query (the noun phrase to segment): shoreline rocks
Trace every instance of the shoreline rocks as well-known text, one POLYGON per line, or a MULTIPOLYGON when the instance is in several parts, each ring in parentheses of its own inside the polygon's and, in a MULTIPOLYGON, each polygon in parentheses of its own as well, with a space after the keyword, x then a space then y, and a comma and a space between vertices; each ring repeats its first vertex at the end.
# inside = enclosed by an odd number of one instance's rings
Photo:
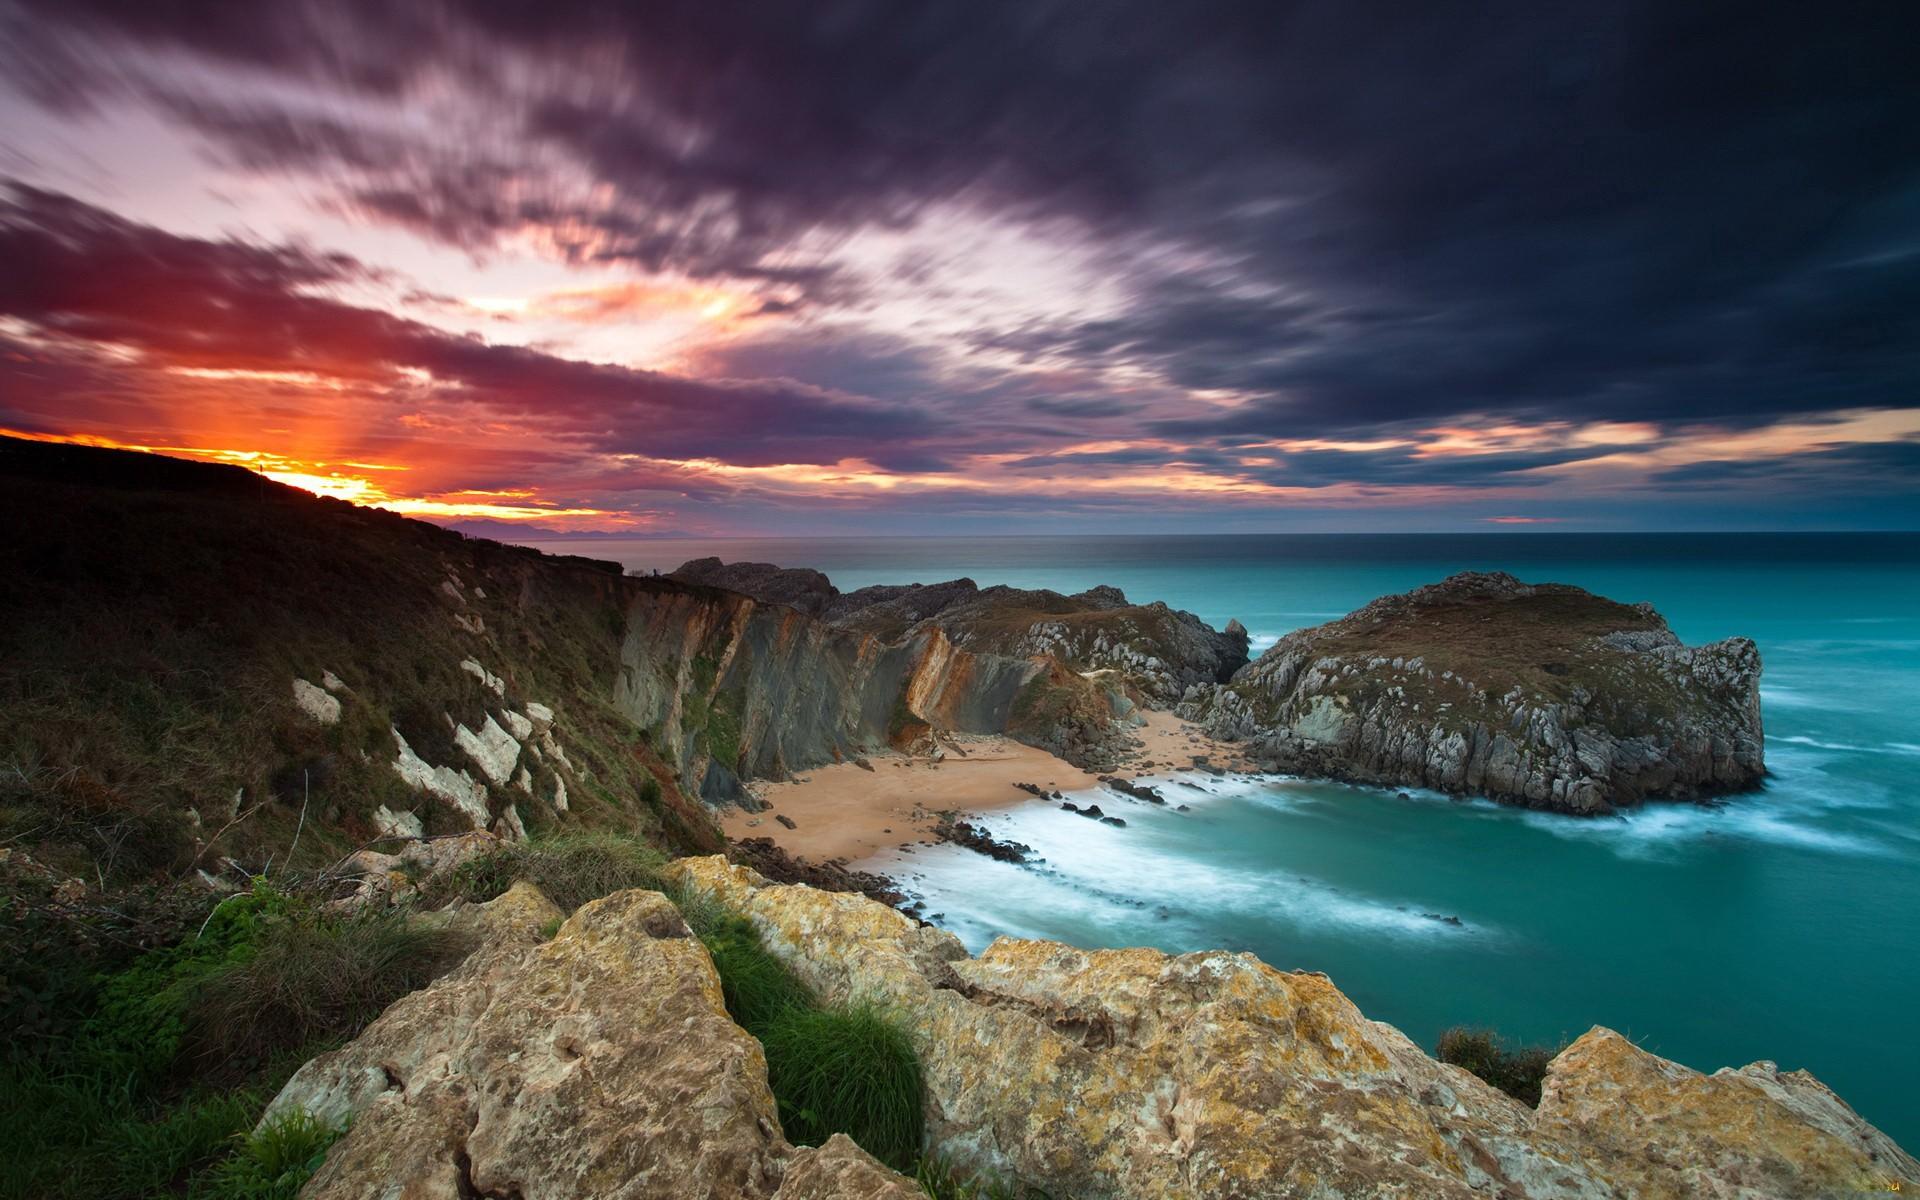
POLYGON ((942 817, 933 830, 934 840, 960 846, 995 860, 1015 864, 1022 864, 1032 861, 1033 848, 1023 843, 997 839, 982 828, 949 815, 942 817))

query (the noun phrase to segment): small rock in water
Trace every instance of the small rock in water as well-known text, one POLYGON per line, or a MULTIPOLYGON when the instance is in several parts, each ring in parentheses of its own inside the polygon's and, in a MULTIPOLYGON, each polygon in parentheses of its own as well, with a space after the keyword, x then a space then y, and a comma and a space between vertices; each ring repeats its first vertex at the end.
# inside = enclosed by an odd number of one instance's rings
POLYGON ((789 829, 797 829, 796 823, 790 818, 784 814, 776 814, 775 819, 782 825, 789 829))

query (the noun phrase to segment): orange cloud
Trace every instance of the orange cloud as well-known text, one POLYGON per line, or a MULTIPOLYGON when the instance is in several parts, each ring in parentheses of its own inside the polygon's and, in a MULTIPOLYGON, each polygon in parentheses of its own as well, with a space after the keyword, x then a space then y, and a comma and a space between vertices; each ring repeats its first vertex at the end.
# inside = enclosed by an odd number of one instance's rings
POLYGON ((409 468, 392 464, 308 462, 271 452, 186 446, 143 445, 87 434, 53 434, 0 428, 0 434, 29 440, 139 451, 241 466, 275 481, 319 495, 408 515, 443 519, 484 518, 506 521, 550 522, 565 526, 590 517, 594 523, 639 524, 628 514, 587 507, 567 507, 539 502, 532 491, 439 493, 419 496, 394 494, 360 472, 403 472, 409 468), (504 499, 526 499, 526 503, 499 503, 504 499))

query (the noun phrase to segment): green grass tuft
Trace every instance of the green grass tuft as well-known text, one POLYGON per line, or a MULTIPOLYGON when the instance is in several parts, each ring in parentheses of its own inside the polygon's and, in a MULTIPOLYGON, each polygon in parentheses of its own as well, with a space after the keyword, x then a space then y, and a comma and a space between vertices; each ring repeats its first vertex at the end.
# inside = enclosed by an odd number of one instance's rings
POLYGON ((344 1132, 321 1123, 303 1111, 295 1111, 240 1139, 236 1149, 191 1190, 192 1200, 296 1200, 299 1190, 320 1168, 330 1147, 344 1132))
POLYGON ((266 1098, 254 1089, 218 1092, 196 1089, 163 1103, 152 1100, 129 1080, 96 1071, 38 1062, 0 1064, 0 1116, 8 1135, 0 1145, 0 1196, 13 1200, 127 1200, 169 1194, 175 1185, 231 1148, 233 1136, 253 1124, 266 1098))
POLYGON ((821 1008, 803 983, 765 947, 752 923, 703 894, 682 889, 674 896, 684 918, 708 950, 720 979, 727 1009, 733 1020, 763 1043, 768 1063, 768 1076, 786 1134, 796 1144, 817 1145, 841 1131, 874 1156, 903 1171, 914 1171, 923 1141, 922 1086, 918 1060, 904 1032, 875 1008, 821 1008))
POLYGON ((700 935, 720 976, 727 1009, 737 1024, 764 1041, 777 1022, 788 1013, 809 1011, 815 1006, 812 996, 781 962, 765 950, 751 924, 738 916, 708 922, 700 935))
POLYGON ((770 1084, 779 1103, 783 1127, 795 1144, 818 1145, 836 1132, 844 1132, 875 1157, 900 1170, 913 1170, 923 1139, 920 1068, 910 1042, 897 1026, 870 1007, 846 1010, 788 1010, 778 1016, 762 1039, 767 1055, 770 1084))
POLYGON ((1531 1107, 1539 1104, 1546 1067, 1564 1046, 1557 1048, 1535 1045, 1508 1049, 1499 1035, 1490 1030, 1474 1030, 1463 1027, 1455 1027, 1442 1032, 1435 1054, 1440 1061, 1461 1067, 1494 1087, 1531 1107))

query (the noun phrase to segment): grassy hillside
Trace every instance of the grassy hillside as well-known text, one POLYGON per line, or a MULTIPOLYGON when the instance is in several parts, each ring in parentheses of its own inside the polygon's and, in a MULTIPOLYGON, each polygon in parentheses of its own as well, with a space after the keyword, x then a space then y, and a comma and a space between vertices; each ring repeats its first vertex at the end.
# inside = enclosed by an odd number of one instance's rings
POLYGON ((478 772, 455 742, 456 725, 476 731, 540 704, 552 708, 556 754, 522 754, 526 783, 488 787, 494 820, 513 814, 530 830, 559 826, 608 827, 643 836, 671 850, 714 850, 721 841, 701 806, 686 802, 642 735, 611 703, 628 587, 612 564, 549 557, 280 486, 243 470, 120 452, 3 439, 0 450, 0 845, 25 850, 60 870, 107 882, 179 876, 231 855, 252 871, 273 859, 317 866, 376 836, 375 810, 417 814, 429 832, 471 825, 455 808, 410 787, 393 769, 396 730, 425 762, 478 772), (329 673, 340 683, 338 723, 321 724, 294 704, 294 679, 320 684, 329 673), (461 663, 474 661, 499 683, 499 691, 461 663), (552 803, 564 783, 566 811, 552 803))

